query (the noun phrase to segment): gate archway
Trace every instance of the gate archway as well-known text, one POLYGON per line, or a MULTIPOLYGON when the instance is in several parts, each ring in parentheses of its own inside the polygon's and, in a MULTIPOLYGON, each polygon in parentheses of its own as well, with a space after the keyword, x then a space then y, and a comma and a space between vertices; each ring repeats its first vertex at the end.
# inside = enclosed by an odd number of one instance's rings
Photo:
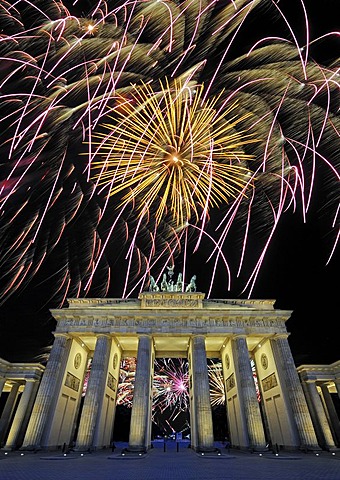
POLYGON ((151 444, 151 430, 153 366, 155 358, 181 357, 189 359, 190 416, 191 420, 191 445, 196 451, 213 449, 213 434, 207 365, 207 358, 221 358, 231 442, 241 449, 266 450, 267 439, 277 436, 277 415, 280 415, 280 437, 284 448, 296 449, 302 447, 319 450, 305 399, 288 343, 285 323, 292 312, 274 309, 274 300, 204 299, 205 295, 199 292, 158 292, 142 292, 138 299, 70 299, 68 307, 51 311, 57 322, 54 343, 26 433, 24 448, 52 448, 65 439, 61 437, 61 424, 69 425, 70 432, 63 431, 62 435, 71 434, 81 393, 81 386, 88 358, 92 356, 92 367, 78 431, 77 449, 101 448, 109 444, 112 433, 119 375, 119 367, 122 357, 137 356, 135 388, 131 418, 129 447, 132 451, 147 450, 151 444), (254 361, 259 386, 264 407, 261 413, 250 358, 254 361), (67 406, 72 401, 76 407, 71 411, 67 406), (275 399, 275 410, 269 407, 275 399))

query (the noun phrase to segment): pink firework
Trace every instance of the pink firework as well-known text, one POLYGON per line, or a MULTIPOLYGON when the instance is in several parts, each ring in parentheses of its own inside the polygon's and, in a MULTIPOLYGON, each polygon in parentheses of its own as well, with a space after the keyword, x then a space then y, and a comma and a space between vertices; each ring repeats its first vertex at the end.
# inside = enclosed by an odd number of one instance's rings
POLYGON ((339 31, 327 31, 313 38, 309 23, 308 0, 268 0, 153 2, 139 0, 97 1, 84 14, 75 2, 24 0, 0 2, 0 127, 1 137, 0 210, 1 270, 0 299, 3 304, 15 292, 26 291, 28 295, 38 287, 42 304, 62 305, 67 297, 117 295, 128 297, 148 288, 152 270, 160 279, 166 265, 180 259, 184 284, 193 257, 206 264, 206 292, 209 297, 218 277, 226 295, 235 281, 246 295, 251 296, 267 253, 285 216, 293 213, 307 223, 310 211, 321 216, 327 229, 328 262, 334 256, 339 237, 339 67, 334 58, 315 59, 321 42, 337 42, 339 31), (245 174, 237 194, 219 201, 213 196, 216 172, 240 166, 245 174), (193 165, 186 204, 195 215, 184 214, 175 222, 170 210, 181 211, 181 192, 168 203, 172 179, 187 173, 193 165), (208 121, 204 135, 196 135, 202 120, 208 121), (157 122, 163 112, 178 112, 163 121, 157 122), (149 180, 148 189, 140 190, 145 175, 149 180), (239 145, 225 142, 226 133, 239 145), (105 182, 98 180, 98 163, 105 182), (293 26, 298 23, 304 26, 299 32, 293 26), (175 85, 181 85, 180 93, 175 95, 175 85), (192 198, 199 198, 198 205, 192 205, 192 198), (158 182, 166 177, 164 189, 158 182), (167 85, 162 94, 160 85, 167 85))
POLYGON ((167 409, 179 411, 187 411, 189 407, 189 388, 188 381, 189 377, 187 360, 169 358, 171 359, 156 359, 154 367, 155 371, 153 387, 153 401, 154 409, 162 411, 167 409))

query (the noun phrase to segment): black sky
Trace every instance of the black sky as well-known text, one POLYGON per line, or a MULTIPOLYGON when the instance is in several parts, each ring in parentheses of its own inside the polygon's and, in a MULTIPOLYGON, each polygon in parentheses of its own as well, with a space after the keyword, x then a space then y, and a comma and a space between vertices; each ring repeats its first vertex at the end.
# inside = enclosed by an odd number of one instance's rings
MULTIPOLYGON (((307 363, 331 363, 340 359, 339 339, 340 335, 340 312, 338 302, 340 293, 339 284, 339 251, 335 254, 331 263, 326 266, 330 243, 313 207, 305 225, 299 213, 285 217, 270 247, 252 296, 254 298, 268 298, 276 300, 275 308, 293 310, 291 318, 287 323, 287 329, 291 334, 289 339, 296 365, 307 363)), ((52 334, 55 323, 49 312, 54 305, 41 304, 39 291, 20 294, 16 294, 0 309, 0 356, 10 361, 25 361, 40 360, 39 355, 47 351, 53 340, 52 334)), ((313 0, 306 1, 312 27, 312 35, 316 37, 327 31, 340 30, 336 8, 337 0, 326 0, 320 3, 313 0)), ((339 56, 339 43, 328 39, 311 51, 318 60, 339 56)), ((197 275, 198 290, 203 291, 207 290, 206 272, 203 264, 192 259, 191 271, 197 275)), ((242 297, 242 293, 236 289, 226 294, 224 286, 217 283, 212 296, 216 298, 233 298, 242 297)), ((283 7, 298 3, 290 1, 276 2, 283 7)), ((291 11, 291 22, 295 18, 291 11)), ((80 9, 81 1, 77 3, 80 9)))

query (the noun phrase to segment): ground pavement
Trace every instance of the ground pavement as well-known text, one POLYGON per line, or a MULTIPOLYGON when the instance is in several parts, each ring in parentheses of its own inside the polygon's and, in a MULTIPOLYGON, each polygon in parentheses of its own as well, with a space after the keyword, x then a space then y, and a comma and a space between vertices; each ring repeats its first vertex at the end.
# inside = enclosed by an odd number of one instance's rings
POLYGON ((146 455, 136 456, 122 455, 127 444, 117 443, 114 452, 107 450, 90 453, 71 452, 65 456, 61 453, 51 453, 8 452, 0 451, 0 480, 340 480, 340 452, 331 453, 323 452, 318 455, 310 453, 285 454, 280 452, 277 456, 271 453, 261 455, 241 452, 232 449, 228 452, 221 443, 215 445, 221 449, 221 455, 198 455, 183 442, 166 441, 168 442, 154 442, 153 447, 146 455))

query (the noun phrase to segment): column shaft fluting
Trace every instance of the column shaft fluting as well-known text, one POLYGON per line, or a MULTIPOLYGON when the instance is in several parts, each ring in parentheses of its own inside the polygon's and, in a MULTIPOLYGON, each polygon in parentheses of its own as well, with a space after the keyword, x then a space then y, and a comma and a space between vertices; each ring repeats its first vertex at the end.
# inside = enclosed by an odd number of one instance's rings
POLYGON ((103 333, 102 335, 98 335, 96 344, 86 393, 80 421, 76 445, 77 450, 87 450, 92 447, 95 428, 101 408, 105 389, 105 383, 107 376, 109 358, 112 341, 112 337, 103 333))
POLYGON ((202 335, 196 335, 191 338, 191 361, 192 383, 194 402, 193 401, 196 432, 196 437, 197 445, 195 446, 196 450, 201 451, 201 452, 214 450, 214 441, 213 430, 212 413, 210 395, 209 380, 205 343, 205 337, 202 335))
POLYGON ((337 379, 334 381, 337 393, 339 398, 340 398, 340 379, 337 379))
POLYGON ((26 381, 24 390, 22 394, 11 426, 4 450, 11 450, 15 449, 18 436, 21 430, 27 411, 29 405, 36 386, 36 381, 32 380, 26 381))
POLYGON ((302 383, 305 393, 306 399, 309 405, 310 409, 314 422, 315 429, 319 443, 323 448, 327 448, 334 447, 334 443, 333 439, 328 422, 320 396, 317 390, 317 387, 314 381, 306 381, 302 383))
POLYGON ((234 354, 235 368, 237 372, 237 377, 238 391, 241 409, 244 413, 249 441, 249 448, 256 450, 262 450, 266 449, 266 442, 261 414, 252 370, 250 362, 249 354, 245 336, 241 335, 233 338, 234 354))
POLYGON ((340 441, 340 427, 339 420, 332 398, 330 392, 329 392, 327 384, 323 384, 321 387, 322 394, 324 401, 326 409, 327 415, 328 413, 329 424, 330 428, 333 433, 333 437, 338 440, 339 443, 340 441))
POLYGON ((315 450, 319 450, 320 448, 317 443, 317 440, 305 397, 303 391, 290 348, 287 336, 276 336, 271 342, 274 357, 283 390, 288 396, 288 401, 291 407, 301 444, 301 448, 305 448, 315 450))
POLYGON ((11 419, 16 402, 18 397, 20 384, 18 383, 14 383, 9 394, 4 407, 0 420, 0 440, 1 442, 5 439, 11 419))
POLYGON ((149 427, 149 422, 151 422, 151 379, 152 373, 151 369, 152 357, 152 337, 147 335, 141 335, 139 337, 135 378, 133 400, 131 416, 129 440, 129 445, 128 449, 131 451, 141 452, 147 450, 149 441, 148 437, 149 427))
POLYGON ((64 357, 69 336, 57 334, 55 338, 50 354, 48 362, 41 381, 30 419, 22 447, 24 449, 36 449, 40 448, 41 441, 45 426, 50 413, 50 408, 55 398, 59 376, 64 372, 60 372, 60 368, 64 357))
POLYGON ((5 384, 6 382, 6 378, 4 377, 0 377, 0 398, 5 384))

